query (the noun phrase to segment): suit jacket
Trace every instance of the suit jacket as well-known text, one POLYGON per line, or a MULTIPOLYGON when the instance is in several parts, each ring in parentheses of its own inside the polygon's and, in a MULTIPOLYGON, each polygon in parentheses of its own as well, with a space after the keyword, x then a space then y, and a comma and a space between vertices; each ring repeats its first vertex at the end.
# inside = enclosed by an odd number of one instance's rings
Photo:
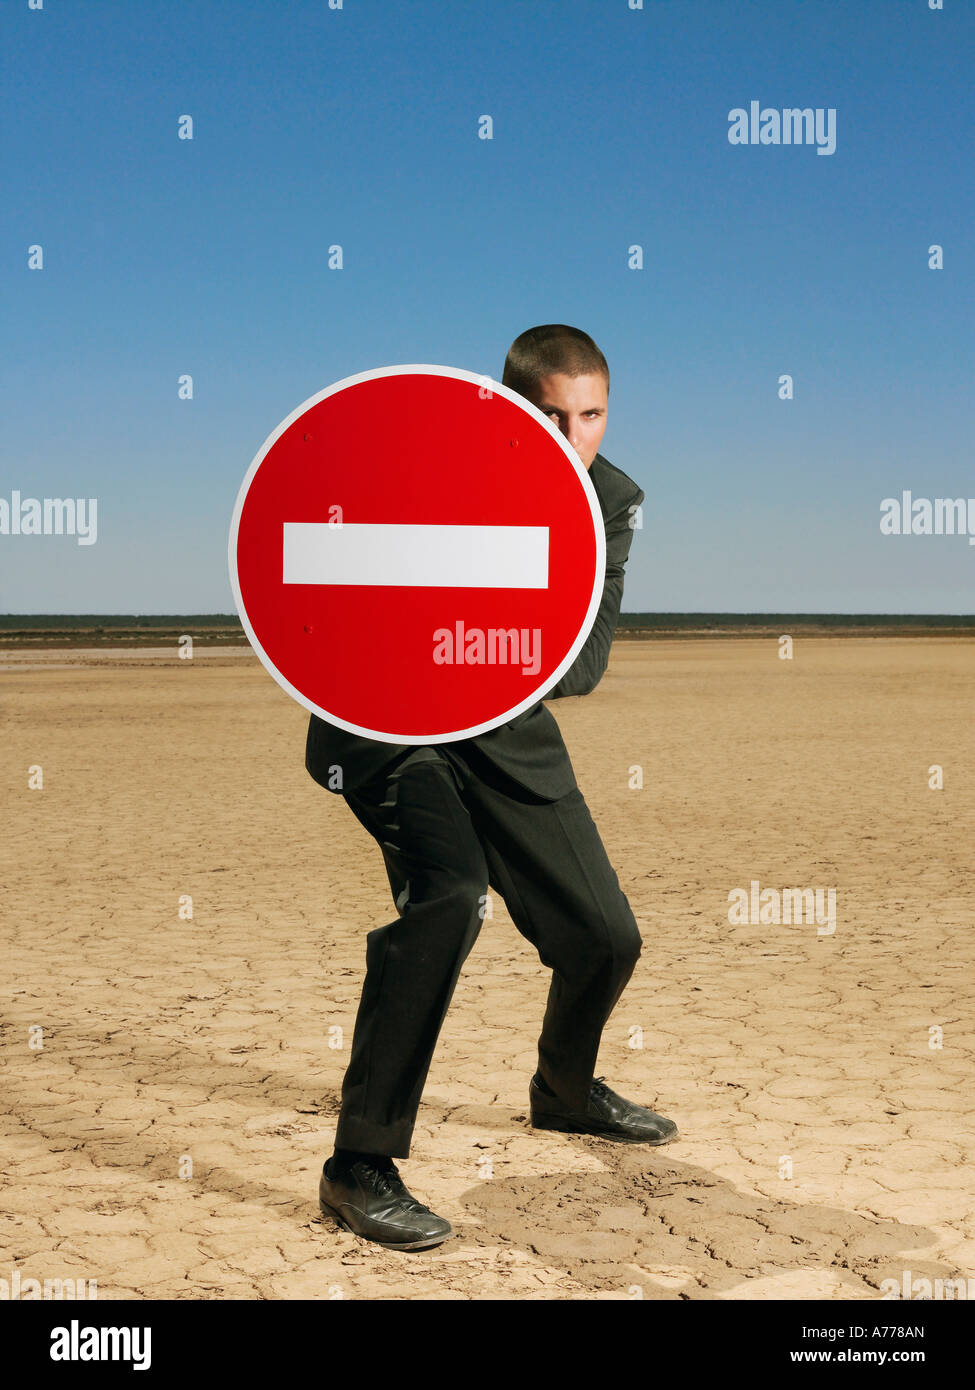
MULTIPOLYGON (((633 534, 631 508, 645 500, 639 485, 598 453, 588 471, 603 515, 606 538, 606 568, 602 598, 589 636, 570 668, 544 698, 548 700, 573 695, 584 695, 594 690, 606 668, 622 600, 625 567, 633 534)), ((465 748, 472 744, 498 769, 530 792, 554 800, 569 793, 578 785, 556 720, 541 700, 505 724, 470 739, 439 745, 445 749, 455 749, 463 756, 465 748)), ((316 782, 335 793, 353 789, 379 775, 386 766, 417 747, 372 740, 339 728, 312 714, 306 741, 306 769, 316 782), (341 780, 333 777, 336 765, 342 769, 341 780)))

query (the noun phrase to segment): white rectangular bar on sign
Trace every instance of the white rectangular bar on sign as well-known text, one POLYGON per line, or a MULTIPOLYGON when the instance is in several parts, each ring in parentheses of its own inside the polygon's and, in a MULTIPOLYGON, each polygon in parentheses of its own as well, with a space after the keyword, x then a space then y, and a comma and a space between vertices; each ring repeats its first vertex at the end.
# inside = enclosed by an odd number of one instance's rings
POLYGON ((392 524, 283 522, 283 584, 360 585, 411 587, 548 588, 549 529, 541 526, 392 524))

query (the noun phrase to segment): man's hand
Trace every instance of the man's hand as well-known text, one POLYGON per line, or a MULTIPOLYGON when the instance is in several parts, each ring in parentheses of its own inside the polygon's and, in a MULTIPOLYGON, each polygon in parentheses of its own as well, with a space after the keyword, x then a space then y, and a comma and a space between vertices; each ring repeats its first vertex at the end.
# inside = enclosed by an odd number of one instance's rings
POLYGON ((624 586, 624 570, 632 541, 634 508, 645 499, 641 489, 627 505, 605 521, 606 545, 606 570, 602 597, 592 629, 578 656, 558 683, 542 698, 546 700, 591 693, 597 686, 607 667, 612 642, 618 622, 624 586))

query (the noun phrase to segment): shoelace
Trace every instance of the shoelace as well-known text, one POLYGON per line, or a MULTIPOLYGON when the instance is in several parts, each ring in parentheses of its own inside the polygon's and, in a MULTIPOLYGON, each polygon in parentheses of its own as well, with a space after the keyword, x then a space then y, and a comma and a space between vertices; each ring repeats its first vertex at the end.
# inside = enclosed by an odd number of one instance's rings
POLYGON ((368 1176, 377 1195, 396 1195, 403 1209, 425 1214, 429 1209, 408 1193, 396 1166, 391 1160, 387 1167, 379 1168, 373 1164, 362 1162, 361 1166, 368 1176))
POLYGON ((391 1161, 388 1166, 381 1168, 364 1160, 360 1160, 353 1166, 360 1170, 367 1178, 377 1195, 384 1195, 396 1191, 396 1185, 403 1186, 397 1167, 391 1161))

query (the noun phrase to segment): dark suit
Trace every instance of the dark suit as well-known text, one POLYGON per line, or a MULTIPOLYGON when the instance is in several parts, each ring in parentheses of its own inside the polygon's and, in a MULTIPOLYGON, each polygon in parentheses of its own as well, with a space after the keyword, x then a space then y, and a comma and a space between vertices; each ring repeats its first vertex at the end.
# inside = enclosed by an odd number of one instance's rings
MULTIPOLYGON (((557 722, 541 701, 509 722, 473 739, 426 746, 388 744, 349 733, 312 715, 306 745, 306 769, 319 784, 340 793, 382 849, 398 918, 367 936, 367 966, 335 1141, 341 1147, 407 1158, 419 1102, 440 1027, 462 965, 480 929, 489 882, 501 895, 516 926, 554 972, 539 1047, 539 1070, 550 1088, 573 1108, 585 1109, 603 1027, 635 965, 641 946, 640 934, 580 791, 557 722)), ((605 671, 622 599, 625 565, 633 535, 632 510, 645 496, 633 480, 597 453, 589 472, 603 514, 606 536, 606 571, 603 594, 593 627, 575 662, 544 699, 591 693, 605 671)))

